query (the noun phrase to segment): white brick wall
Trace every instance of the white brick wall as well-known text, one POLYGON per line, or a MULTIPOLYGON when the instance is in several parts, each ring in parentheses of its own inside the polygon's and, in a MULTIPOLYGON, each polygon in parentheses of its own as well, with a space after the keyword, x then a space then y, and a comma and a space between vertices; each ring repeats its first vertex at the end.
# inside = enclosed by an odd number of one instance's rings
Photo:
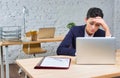
POLYGON ((118 39, 116 39, 116 44, 117 48, 120 48, 120 9, 119 11, 120 5, 120 0, 115 0, 114 5, 114 17, 113 21, 114 19, 114 24, 113 28, 114 32, 114 36, 118 39))
MULTIPOLYGON (((68 28, 67 30, 66 25, 70 22, 74 22, 78 25, 84 24, 84 19, 86 15, 87 11, 90 7, 97 7, 102 8, 105 16, 104 18, 107 23, 109 26, 113 35, 114 36, 118 38, 120 34, 118 30, 120 29, 119 26, 119 15, 120 9, 119 11, 120 4, 119 6, 120 2, 119 0, 0 0, 0 26, 21 26, 23 30, 23 7, 24 5, 27 9, 26 22, 26 31, 33 30, 38 30, 38 28, 45 27, 52 27, 52 26, 56 27, 56 35, 62 34, 66 34, 68 32, 68 28)), ((9 57, 10 61, 12 61, 17 58, 18 54, 20 59, 24 57, 24 58, 29 57, 22 52, 20 53, 17 51, 20 50, 20 45, 17 46, 10 46, 9 49, 9 57)), ((45 54, 39 55, 36 56, 56 55, 56 50, 60 42, 55 42, 57 43, 43 43, 42 46, 44 48, 48 50, 49 51, 45 54)), ((117 42, 118 49, 120 46, 120 40, 118 39, 117 38, 117 42)))

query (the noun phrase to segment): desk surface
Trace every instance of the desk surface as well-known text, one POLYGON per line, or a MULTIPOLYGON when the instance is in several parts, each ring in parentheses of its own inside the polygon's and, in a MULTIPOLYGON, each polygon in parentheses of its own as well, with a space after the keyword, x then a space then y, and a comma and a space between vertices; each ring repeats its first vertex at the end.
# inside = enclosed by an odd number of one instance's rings
MULTIPOLYGON (((117 61, 116 65, 76 65, 75 62, 75 57, 70 57, 71 58, 72 58, 71 64, 69 69, 34 69, 34 66, 43 58, 38 58, 24 59, 16 60, 16 62, 30 78, 62 78, 60 77, 67 78, 88 78, 92 77, 93 78, 93 77, 98 78, 104 76, 110 75, 115 76, 112 74, 114 74, 118 73, 120 76, 120 62, 119 64, 120 60, 119 62, 120 57, 119 59, 120 53, 120 49, 118 54, 118 51, 117 54, 117 61)), ((58 56, 61 57, 68 57, 70 56, 58 56)))
POLYGON ((15 42, 10 41, 0 42, 0 46, 4 46, 13 45, 26 44, 30 43, 31 44, 37 43, 48 42, 55 42, 62 41, 64 38, 64 36, 55 36, 54 38, 50 38, 42 39, 37 39, 37 41, 30 41, 28 42, 16 41, 17 42, 13 41, 15 42))

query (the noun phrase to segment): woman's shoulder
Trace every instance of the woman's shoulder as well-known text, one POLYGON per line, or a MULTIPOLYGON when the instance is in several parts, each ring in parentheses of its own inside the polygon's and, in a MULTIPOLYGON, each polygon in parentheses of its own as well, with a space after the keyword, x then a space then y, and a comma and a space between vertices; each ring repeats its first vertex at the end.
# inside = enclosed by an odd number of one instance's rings
POLYGON ((79 30, 84 29, 86 25, 82 25, 80 26, 74 26, 70 29, 73 30, 79 30))

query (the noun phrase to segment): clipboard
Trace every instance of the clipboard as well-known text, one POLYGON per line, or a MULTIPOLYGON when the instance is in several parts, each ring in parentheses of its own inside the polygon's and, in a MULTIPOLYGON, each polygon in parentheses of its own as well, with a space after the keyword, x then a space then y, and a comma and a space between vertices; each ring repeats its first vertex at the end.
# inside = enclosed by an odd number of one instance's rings
POLYGON ((36 69, 68 69, 70 67, 71 59, 71 58, 57 57, 45 57, 33 68, 36 69))

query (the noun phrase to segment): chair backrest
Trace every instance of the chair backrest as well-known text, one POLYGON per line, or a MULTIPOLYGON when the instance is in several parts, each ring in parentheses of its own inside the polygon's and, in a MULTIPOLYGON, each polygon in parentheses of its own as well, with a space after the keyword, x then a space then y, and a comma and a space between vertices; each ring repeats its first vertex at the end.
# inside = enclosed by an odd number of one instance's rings
POLYGON ((31 32, 27 32, 25 33, 26 37, 30 37, 31 36, 31 32))
POLYGON ((38 37, 39 39, 50 38, 54 38, 55 31, 55 27, 48 27, 46 28, 40 28, 38 32, 38 37))

